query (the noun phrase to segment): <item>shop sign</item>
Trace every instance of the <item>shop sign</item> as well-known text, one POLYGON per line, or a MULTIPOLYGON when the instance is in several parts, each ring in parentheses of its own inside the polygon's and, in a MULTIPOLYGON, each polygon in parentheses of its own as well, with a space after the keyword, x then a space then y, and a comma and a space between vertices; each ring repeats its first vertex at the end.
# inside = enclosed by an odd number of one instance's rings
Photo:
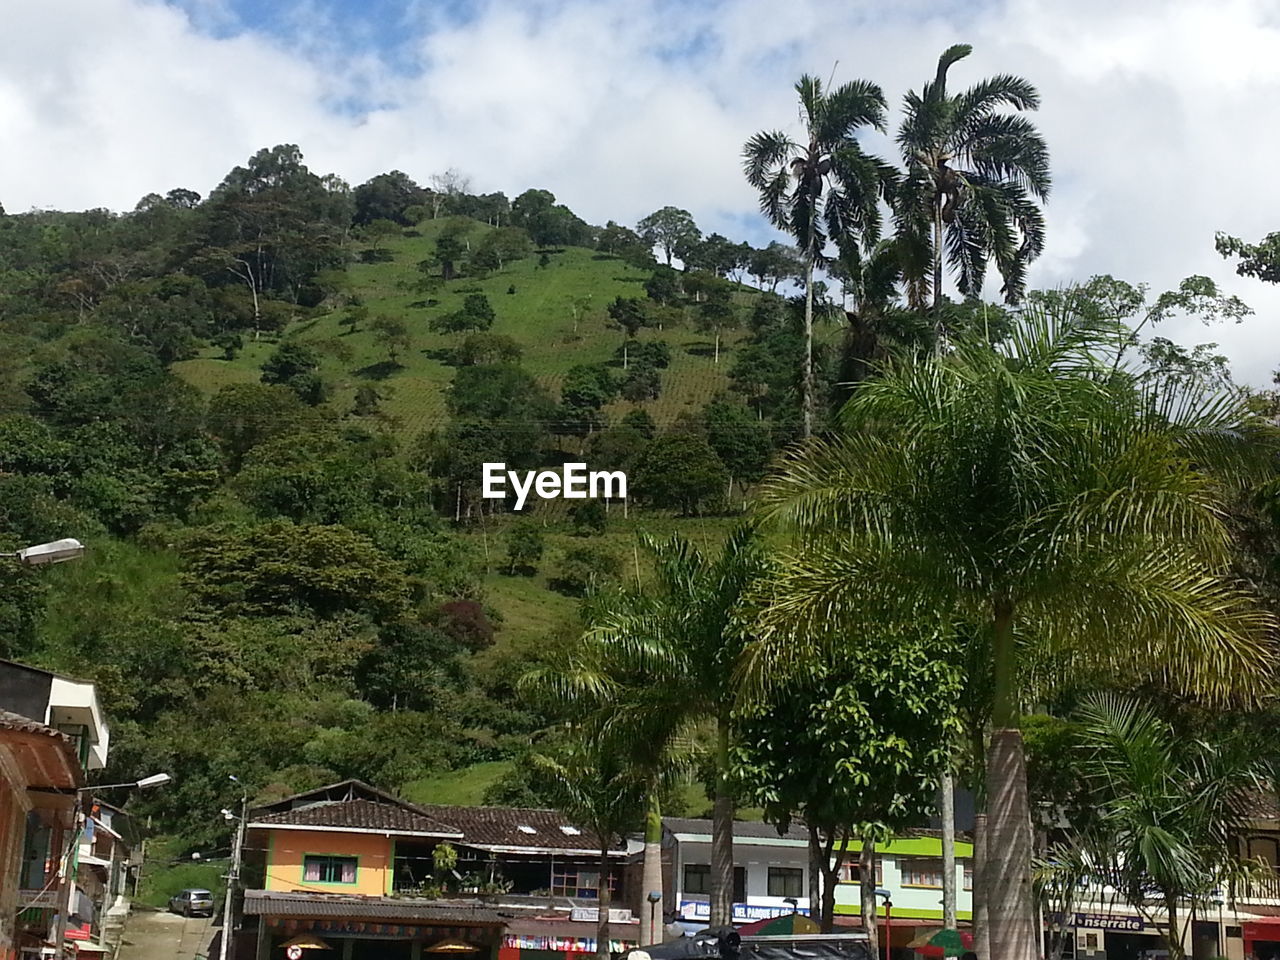
MULTIPOLYGON (((555 937, 509 935, 503 938, 503 946, 509 948, 574 953, 596 953, 596 940, 591 938, 555 937)), ((634 944, 620 940, 610 939, 610 949, 612 953, 622 953, 631 948, 634 944)))
MULTIPOLYGON (((794 910, 790 907, 761 906, 735 903, 732 908, 732 918, 734 922, 746 922, 790 915, 795 911, 807 916, 809 912, 808 907, 799 907, 794 910)), ((680 918, 686 920, 709 921, 710 911, 709 903, 702 901, 681 901, 679 909, 680 918)))
POLYGON ((1074 916, 1074 926, 1079 927, 1084 927, 1103 930, 1129 932, 1141 932, 1149 927, 1141 917, 1118 915, 1088 914, 1077 913, 1074 916))

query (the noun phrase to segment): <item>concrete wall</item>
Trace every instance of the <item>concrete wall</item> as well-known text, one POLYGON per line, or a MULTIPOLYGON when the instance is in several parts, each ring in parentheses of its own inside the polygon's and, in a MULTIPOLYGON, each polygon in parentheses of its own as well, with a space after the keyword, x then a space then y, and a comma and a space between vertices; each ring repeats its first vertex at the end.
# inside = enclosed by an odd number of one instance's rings
POLYGON ((381 896, 389 893, 392 874, 393 840, 386 836, 367 833, 273 829, 269 831, 264 889, 283 892, 298 891, 360 894, 367 896, 381 896), (358 859, 355 883, 320 883, 304 880, 304 859, 306 855, 352 856, 358 859))

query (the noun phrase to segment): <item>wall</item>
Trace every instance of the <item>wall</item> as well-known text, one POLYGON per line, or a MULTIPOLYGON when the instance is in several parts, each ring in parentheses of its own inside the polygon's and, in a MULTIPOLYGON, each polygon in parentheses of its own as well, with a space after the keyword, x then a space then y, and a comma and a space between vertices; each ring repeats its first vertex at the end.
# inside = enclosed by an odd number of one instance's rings
MULTIPOLYGON (((768 895, 768 866, 795 868, 802 870, 801 894, 797 898, 802 909, 807 907, 808 887, 808 852, 806 846, 775 845, 735 838, 734 850, 735 867, 746 869, 746 906, 751 907, 774 908, 783 912, 790 911, 786 898, 768 895)), ((709 900, 706 895, 687 894, 684 890, 684 867, 688 864, 711 864, 711 843, 684 841, 677 844, 674 860, 674 886, 677 893, 676 908, 682 902, 692 901, 701 903, 709 900)))
POLYGON ((393 850, 393 838, 379 834, 272 829, 268 833, 267 867, 264 888, 273 891, 295 891, 345 893, 373 896, 384 896, 390 888, 393 850), (355 884, 306 882, 303 878, 303 858, 308 854, 358 857, 355 884))

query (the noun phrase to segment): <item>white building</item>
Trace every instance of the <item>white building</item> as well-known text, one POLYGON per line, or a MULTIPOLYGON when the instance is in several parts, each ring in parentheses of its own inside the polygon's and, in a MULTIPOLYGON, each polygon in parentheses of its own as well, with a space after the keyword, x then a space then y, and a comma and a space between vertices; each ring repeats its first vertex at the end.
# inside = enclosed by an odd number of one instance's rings
MULTIPOLYGON (((809 855, 807 831, 796 824, 782 837, 773 826, 757 822, 734 822, 735 881, 733 921, 742 923, 793 912, 808 914, 809 855)), ((925 833, 896 839, 878 850, 876 886, 888 891, 889 911, 894 945, 905 945, 922 927, 939 926, 942 918, 941 896, 942 890, 941 841, 937 834, 925 833)), ((711 820, 701 819, 664 818, 664 838, 674 896, 668 907, 688 926, 706 922, 709 916, 711 845, 711 820)), ((859 847, 852 843, 836 893, 836 922, 853 926, 860 922, 859 847)), ((958 919, 969 920, 971 905, 971 843, 956 842, 958 919)), ((882 903, 877 913, 884 918, 887 910, 882 903)))

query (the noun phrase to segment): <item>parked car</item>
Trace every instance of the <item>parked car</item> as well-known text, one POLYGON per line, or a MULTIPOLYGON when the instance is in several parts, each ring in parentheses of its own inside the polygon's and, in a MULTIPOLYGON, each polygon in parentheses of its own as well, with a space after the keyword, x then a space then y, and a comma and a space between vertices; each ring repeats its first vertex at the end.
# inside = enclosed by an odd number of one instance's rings
POLYGON ((213 895, 210 891, 203 889, 186 889, 181 891, 169 900, 169 909, 184 916, 213 915, 214 907, 213 895))

